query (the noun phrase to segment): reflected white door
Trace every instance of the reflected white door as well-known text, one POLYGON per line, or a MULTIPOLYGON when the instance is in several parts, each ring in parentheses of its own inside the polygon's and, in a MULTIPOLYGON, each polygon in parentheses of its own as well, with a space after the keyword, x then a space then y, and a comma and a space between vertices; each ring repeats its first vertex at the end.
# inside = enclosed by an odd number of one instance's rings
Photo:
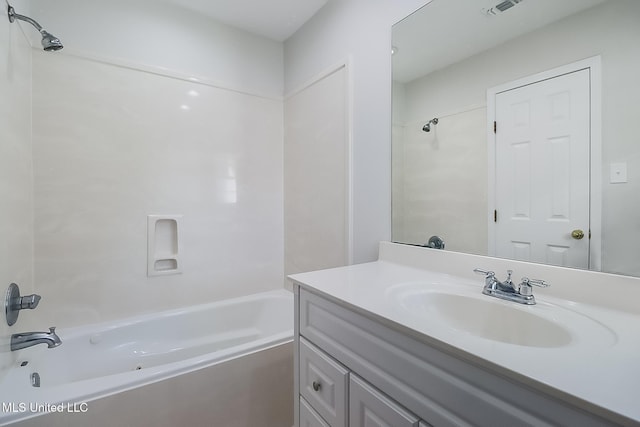
POLYGON ((498 93, 495 99, 496 119, 495 182, 496 213, 495 242, 496 256, 570 267, 589 268, 589 256, 590 98, 589 68, 498 93), (575 230, 581 230, 585 236, 579 240, 579 232, 571 234, 575 230))

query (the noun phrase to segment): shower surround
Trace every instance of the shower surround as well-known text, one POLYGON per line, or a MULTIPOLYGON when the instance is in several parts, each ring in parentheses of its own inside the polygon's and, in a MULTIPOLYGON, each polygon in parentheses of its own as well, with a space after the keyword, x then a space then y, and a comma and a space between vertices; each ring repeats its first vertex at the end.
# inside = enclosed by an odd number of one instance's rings
MULTIPOLYGON (((97 50, 91 54, 75 50, 73 42, 55 55, 31 48, 20 26, 0 23, 3 32, 2 57, 8 58, 8 67, 2 67, 0 87, 6 95, 6 122, 1 127, 3 146, 2 166, 10 186, 5 192, 13 209, 1 211, 10 227, 1 234, 11 249, 0 266, 3 278, 19 283, 23 293, 38 293, 43 297, 38 309, 24 313, 13 327, 0 326, 0 383, 12 384, 9 366, 18 367, 38 353, 46 360, 67 359, 59 350, 74 351, 76 340, 63 332, 142 316, 162 318, 159 313, 216 301, 222 305, 231 299, 283 288, 283 107, 281 95, 281 45, 211 23, 206 27, 222 37, 191 44, 190 48, 163 54, 180 67, 161 62, 115 58, 97 50), (147 216, 179 217, 180 274, 147 277, 147 216), (53 350, 44 346, 9 352, 9 336, 19 332, 44 330, 57 325, 63 345, 53 350), (222 61, 225 71, 211 67, 208 71, 180 59, 181 54, 196 58, 206 43, 206 57, 222 61), (215 56, 216 49, 231 52, 225 57, 215 56), (248 54, 260 50, 264 55, 248 54)), ((237 389, 212 387, 213 382, 199 383, 200 374, 178 376, 181 390, 189 384, 197 397, 249 389, 246 384, 266 372, 289 372, 291 353, 286 330, 278 345, 263 352, 251 349, 246 357, 234 359, 233 368, 248 374, 245 382, 236 382, 237 389), (271 369, 276 360, 281 371, 271 369)), ((233 330, 245 325, 236 317, 217 319, 215 313, 207 313, 207 321, 198 323, 201 330, 209 330, 209 321, 233 330)), ((289 392, 283 388, 272 396, 284 402, 273 416, 288 416, 289 392)), ((106 411, 118 407, 117 396, 100 404, 106 411)), ((178 335, 185 327, 173 323, 162 332, 178 335)), ((226 413, 205 402, 204 407, 217 416, 226 413)), ((229 368, 218 367, 205 370, 215 377, 229 368)), ((171 30, 180 32, 181 22, 177 20, 171 30)), ((286 311, 264 314, 275 319, 286 311)), ((56 389, 49 403, 60 398, 56 389)), ((144 343, 142 337, 132 336, 133 341, 144 343)), ((141 392, 153 403, 150 392, 141 392)), ((172 361, 193 368, 186 361, 172 361)), ((247 393, 238 402, 251 398, 247 393)))
POLYGON ((43 300, 36 316, 25 316, 17 327, 73 326, 249 294, 281 287, 283 271, 282 178, 282 100, 252 95, 163 74, 66 54, 45 54, 33 51, 33 147, 35 219, 35 282, 43 300), (151 214, 182 215, 180 235, 182 274, 147 278, 147 216, 151 214), (27 320, 38 317, 38 325, 27 320))

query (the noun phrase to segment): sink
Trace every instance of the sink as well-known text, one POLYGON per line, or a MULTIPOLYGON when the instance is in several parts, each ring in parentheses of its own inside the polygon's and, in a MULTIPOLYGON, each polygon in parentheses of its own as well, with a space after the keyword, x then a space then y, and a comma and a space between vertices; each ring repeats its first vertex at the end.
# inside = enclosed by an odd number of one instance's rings
POLYGON ((436 329, 445 331, 449 335, 454 333, 474 336, 481 339, 513 345, 543 348, 554 348, 585 343, 607 346, 616 342, 616 336, 614 332, 598 321, 571 309, 544 302, 531 306, 501 300, 481 294, 481 289, 427 284, 412 283, 405 286, 395 286, 388 296, 411 315, 419 317, 436 329))
POLYGON ((521 310, 504 304, 497 304, 493 301, 454 294, 433 292, 421 294, 423 298, 410 300, 410 304, 420 304, 425 311, 438 317, 444 321, 451 327, 485 339, 519 345, 537 347, 559 347, 569 344, 572 340, 570 332, 561 325, 525 310, 521 310))

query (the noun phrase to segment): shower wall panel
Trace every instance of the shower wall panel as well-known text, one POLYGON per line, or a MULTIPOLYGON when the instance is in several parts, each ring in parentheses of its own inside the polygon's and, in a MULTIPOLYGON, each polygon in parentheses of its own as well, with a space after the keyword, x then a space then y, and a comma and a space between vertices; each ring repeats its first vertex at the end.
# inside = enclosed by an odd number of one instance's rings
MULTIPOLYGON (((31 146, 31 49, 19 26, 13 25, 6 19, 0 19, 0 199, 0 294, 3 304, 6 290, 10 283, 14 282, 18 284, 23 295, 33 292, 33 204, 31 146)), ((0 322, 0 381, 4 374, 6 367, 15 361, 15 354, 9 351, 10 335, 21 331, 25 321, 34 314, 27 310, 19 316, 17 323, 11 327, 6 325, 3 307, 0 322)))
POLYGON ((285 275, 346 265, 349 260, 349 157, 347 91, 347 71, 345 67, 340 67, 299 92, 287 98, 284 104, 286 122, 284 143, 285 243, 285 275))
POLYGON ((63 54, 55 55, 34 52, 33 89, 34 93, 35 277, 37 291, 43 295, 41 316, 54 326, 76 325, 237 296, 281 287, 283 274, 283 197, 282 183, 283 117, 282 100, 252 95, 167 76, 63 54), (181 215, 181 275, 147 277, 147 215, 181 215))

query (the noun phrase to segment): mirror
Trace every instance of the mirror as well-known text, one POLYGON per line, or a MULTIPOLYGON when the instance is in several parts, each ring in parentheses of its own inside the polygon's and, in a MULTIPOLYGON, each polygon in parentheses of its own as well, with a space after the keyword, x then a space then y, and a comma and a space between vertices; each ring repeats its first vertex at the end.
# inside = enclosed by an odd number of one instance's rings
POLYGON ((640 138, 636 123, 640 117, 640 86, 636 81, 640 73, 640 2, 633 0, 435 0, 393 26, 392 241, 426 246, 431 236, 441 237, 447 250, 597 270, 640 277, 640 138), (533 153, 538 129, 553 127, 553 119, 561 116, 582 122, 580 130, 555 130, 554 137, 539 136, 547 143, 539 155, 533 153), (575 265, 566 262, 564 243, 586 247, 586 260, 575 265), (563 225, 557 244, 544 240, 553 223, 563 225), (504 224, 509 221, 523 227, 526 239, 513 236, 517 233, 504 224), (582 82, 572 90, 548 86, 558 82, 571 87, 574 77, 582 82), (529 221, 537 210, 546 215, 543 222, 529 221), (567 220, 578 217, 578 211, 585 215, 578 227, 567 220), (518 134, 518 126, 529 128, 530 136, 518 134), (509 128, 518 135, 504 143, 509 128), (537 107, 546 121, 535 122, 537 107), (574 199, 583 201, 579 209, 572 204, 574 199), (534 244, 543 247, 543 251, 533 252, 534 244), (498 122, 496 134, 492 131, 494 121, 498 122), (576 146, 559 142, 578 141, 576 146), (505 249, 501 239, 508 241, 505 249))

